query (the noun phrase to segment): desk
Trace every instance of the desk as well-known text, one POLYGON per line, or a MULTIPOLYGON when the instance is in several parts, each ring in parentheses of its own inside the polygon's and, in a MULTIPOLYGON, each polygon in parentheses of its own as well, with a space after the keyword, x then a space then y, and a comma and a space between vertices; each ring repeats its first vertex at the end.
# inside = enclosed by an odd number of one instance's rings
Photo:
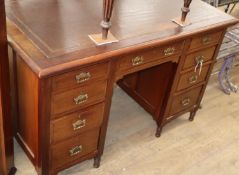
POLYGON ((190 121, 193 119, 199 107, 216 57, 227 27, 235 24, 239 21, 198 0, 193 1, 189 18, 192 24, 183 28, 172 22, 175 17, 180 16, 181 0, 173 0, 169 1, 161 0, 124 0, 116 1, 111 31, 120 42, 96 47, 87 35, 100 32, 99 24, 101 20, 101 12, 102 6, 100 0, 89 0, 85 1, 77 0, 61 0, 57 1, 47 0, 25 0, 21 1, 7 0, 6 5, 8 20, 8 34, 9 44, 12 48, 13 53, 16 90, 16 111, 17 129, 16 138, 25 151, 37 170, 38 174, 55 174, 64 169, 87 159, 94 158, 94 167, 99 167, 101 157, 103 153, 113 87, 116 82, 152 115, 158 126, 155 136, 159 136, 164 125, 182 114, 190 112, 190 121))

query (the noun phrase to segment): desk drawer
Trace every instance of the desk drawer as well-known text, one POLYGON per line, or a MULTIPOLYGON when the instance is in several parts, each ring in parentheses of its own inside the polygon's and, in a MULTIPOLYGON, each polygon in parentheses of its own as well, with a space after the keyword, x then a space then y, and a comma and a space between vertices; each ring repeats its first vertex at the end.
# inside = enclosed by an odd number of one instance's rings
POLYGON ((220 32, 212 33, 205 34, 201 35, 198 37, 193 38, 191 42, 190 49, 194 49, 203 47, 213 44, 217 44, 219 41, 221 37, 222 33, 221 30, 220 32))
POLYGON ((170 116, 171 116, 177 113, 187 109, 195 105, 196 105, 197 101, 201 91, 202 87, 198 87, 194 89, 187 92, 174 97, 172 104, 171 103, 170 116))
POLYGON ((54 143, 65 139, 79 134, 84 132, 93 128, 100 127, 100 126, 102 122, 104 109, 104 103, 97 105, 83 110, 85 111, 77 112, 73 113, 65 116, 59 119, 57 119, 51 122, 51 139, 52 143, 54 143))
POLYGON ((163 47, 158 48, 154 48, 149 50, 136 53, 130 54, 121 58, 120 63, 120 70, 122 71, 130 69, 133 69, 139 66, 141 66, 145 64, 165 57, 172 56, 179 54, 180 54, 183 48, 184 42, 182 41, 171 45, 167 45, 163 47))
POLYGON ((52 78, 52 90, 53 92, 57 92, 69 90, 86 84, 86 83, 90 83, 94 82, 98 80, 103 80, 107 78, 108 72, 108 63, 102 63, 95 65, 86 67, 79 70, 74 71, 57 76, 52 78))
POLYGON ((86 155, 95 151, 97 151, 98 138, 99 134, 99 128, 94 128, 94 129, 84 133, 78 136, 68 140, 60 143, 53 146, 51 146, 51 165, 53 169, 55 169, 59 168, 76 160, 86 155))
POLYGON ((207 65, 203 67, 201 72, 199 76, 199 74, 197 71, 196 73, 193 71, 189 72, 181 75, 179 81, 178 85, 177 90, 178 91, 185 89, 202 82, 206 80, 207 75, 210 65, 207 65))
POLYGON ((52 102, 51 111, 52 115, 55 115, 67 112, 69 112, 98 103, 104 100, 105 96, 107 83, 105 79, 105 81, 97 82, 91 85, 77 88, 70 91, 65 92, 57 94, 52 95, 52 102))
POLYGON ((202 59, 204 63, 213 59, 214 54, 215 50, 215 47, 212 47, 210 48, 198 51, 188 55, 187 56, 184 63, 183 69, 187 69, 193 67, 195 67, 200 59, 202 59))

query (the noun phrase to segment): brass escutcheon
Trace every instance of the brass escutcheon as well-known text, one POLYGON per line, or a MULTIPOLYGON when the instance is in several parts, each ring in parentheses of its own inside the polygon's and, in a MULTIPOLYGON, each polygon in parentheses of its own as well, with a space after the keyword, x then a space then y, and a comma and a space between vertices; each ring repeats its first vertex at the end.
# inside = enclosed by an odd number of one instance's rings
POLYGON ((75 122, 73 124, 72 122, 73 130, 78 130, 84 127, 85 127, 86 123, 86 119, 80 119, 75 122))
POLYGON ((175 51, 175 48, 174 47, 170 47, 164 50, 164 55, 167 56, 173 55, 175 51))
POLYGON ((89 80, 91 77, 91 76, 90 72, 83 72, 75 76, 75 78, 78 84, 81 83, 82 83, 89 80))
POLYGON ((79 96, 74 98, 75 105, 76 103, 77 105, 85 102, 88 100, 88 94, 83 94, 79 95, 79 96))
POLYGON ((78 145, 80 146, 73 147, 73 148, 69 150, 70 156, 74 156, 82 152, 82 145, 78 145))
POLYGON ((189 83, 192 84, 196 83, 198 78, 198 76, 196 75, 194 75, 189 78, 189 83))
POLYGON ((142 64, 144 61, 144 60, 143 56, 138 56, 132 59, 132 65, 135 66, 142 64))
POLYGON ((190 104, 190 98, 184 98, 181 102, 182 106, 186 106, 190 104))

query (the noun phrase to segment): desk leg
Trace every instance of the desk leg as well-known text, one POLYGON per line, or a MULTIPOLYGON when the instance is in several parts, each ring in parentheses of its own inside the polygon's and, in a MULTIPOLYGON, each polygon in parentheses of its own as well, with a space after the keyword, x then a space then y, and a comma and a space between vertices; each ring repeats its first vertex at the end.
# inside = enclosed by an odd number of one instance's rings
POLYGON ((196 108, 194 109, 190 112, 189 121, 193 121, 195 117, 196 113, 199 108, 196 108))
POLYGON ((99 156, 101 155, 97 156, 94 158, 94 162, 93 167, 95 168, 99 168, 100 166, 101 156, 99 156))
POLYGON ((156 137, 160 137, 161 135, 162 130, 163 126, 158 126, 156 130, 156 134, 155 135, 156 137))

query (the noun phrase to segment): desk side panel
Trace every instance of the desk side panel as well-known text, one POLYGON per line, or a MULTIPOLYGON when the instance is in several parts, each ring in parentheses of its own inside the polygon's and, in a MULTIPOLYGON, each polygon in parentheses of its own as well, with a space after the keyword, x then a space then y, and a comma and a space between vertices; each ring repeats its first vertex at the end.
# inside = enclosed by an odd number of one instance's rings
POLYGON ((16 71, 17 103, 17 111, 18 115, 16 117, 17 122, 16 135, 17 140, 35 166, 38 156, 38 97, 39 81, 37 77, 20 57, 16 55, 16 68, 15 73, 16 71))

